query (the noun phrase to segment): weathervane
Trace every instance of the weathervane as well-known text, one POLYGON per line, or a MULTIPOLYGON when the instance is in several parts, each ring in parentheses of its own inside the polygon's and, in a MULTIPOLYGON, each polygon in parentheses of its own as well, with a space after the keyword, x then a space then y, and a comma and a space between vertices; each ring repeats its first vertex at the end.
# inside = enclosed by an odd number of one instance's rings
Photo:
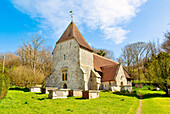
POLYGON ((73 23, 73 17, 72 10, 70 12, 71 20, 73 23))

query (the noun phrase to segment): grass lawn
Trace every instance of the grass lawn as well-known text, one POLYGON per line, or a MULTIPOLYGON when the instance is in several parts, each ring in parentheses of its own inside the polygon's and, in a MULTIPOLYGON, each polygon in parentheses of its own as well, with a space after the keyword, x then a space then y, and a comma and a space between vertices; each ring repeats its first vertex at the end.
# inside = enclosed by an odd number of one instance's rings
POLYGON ((165 97, 164 94, 166 93, 160 90, 158 91, 152 91, 147 89, 150 87, 152 90, 152 87, 151 86, 145 86, 141 89, 136 89, 137 93, 141 95, 143 95, 142 108, 142 113, 145 114, 170 114, 170 97, 165 97))
POLYGON ((170 114, 170 98, 162 97, 155 97, 153 98, 143 99, 142 113, 145 114, 152 114, 150 113, 155 114, 170 114))
POLYGON ((7 97, 0 102, 0 114, 5 113, 109 113, 114 114, 112 113, 119 114, 127 113, 130 114, 136 114, 136 111, 139 105, 139 99, 134 96, 127 96, 116 94, 111 93, 113 92, 100 92, 100 97, 95 99, 82 99, 79 97, 69 97, 66 99, 47 99, 48 95, 46 94, 42 94, 36 93, 26 92, 19 90, 9 90, 7 97))

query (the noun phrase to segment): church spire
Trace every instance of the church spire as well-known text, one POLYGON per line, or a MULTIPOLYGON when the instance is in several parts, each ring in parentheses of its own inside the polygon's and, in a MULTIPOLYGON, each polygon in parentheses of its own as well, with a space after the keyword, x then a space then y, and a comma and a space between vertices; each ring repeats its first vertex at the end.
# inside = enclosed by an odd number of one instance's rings
POLYGON ((75 22, 71 22, 64 32, 60 38, 57 42, 58 45, 59 43, 73 38, 77 41, 79 45, 85 49, 86 49, 92 52, 93 50, 85 40, 80 32, 74 23, 75 22))

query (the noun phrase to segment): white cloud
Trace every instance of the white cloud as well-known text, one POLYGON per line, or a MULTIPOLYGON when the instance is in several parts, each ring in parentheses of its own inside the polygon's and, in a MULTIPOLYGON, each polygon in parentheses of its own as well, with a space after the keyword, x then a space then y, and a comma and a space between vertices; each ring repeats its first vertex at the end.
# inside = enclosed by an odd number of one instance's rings
POLYGON ((65 28, 69 23, 70 21, 70 17, 68 14, 70 10, 73 10, 74 17, 74 21, 79 25, 77 26, 84 24, 88 26, 91 30, 97 30, 97 29, 101 30, 105 37, 105 39, 110 39, 116 43, 117 44, 121 43, 125 38, 126 40, 126 34, 130 31, 122 29, 122 23, 125 23, 135 16, 136 16, 136 14, 139 10, 139 6, 140 6, 146 2, 148 0, 12 0, 12 2, 16 8, 22 12, 27 14, 32 18, 36 20, 40 23, 39 25, 42 30, 46 31, 50 31, 50 32, 53 36, 51 37, 58 38, 62 34, 65 28))
POLYGON ((114 41, 116 43, 114 44, 119 44, 120 43, 125 39, 127 38, 125 36, 129 31, 124 30, 120 27, 113 27, 111 28, 105 28, 103 32, 105 34, 105 38, 108 39, 110 39, 114 41))

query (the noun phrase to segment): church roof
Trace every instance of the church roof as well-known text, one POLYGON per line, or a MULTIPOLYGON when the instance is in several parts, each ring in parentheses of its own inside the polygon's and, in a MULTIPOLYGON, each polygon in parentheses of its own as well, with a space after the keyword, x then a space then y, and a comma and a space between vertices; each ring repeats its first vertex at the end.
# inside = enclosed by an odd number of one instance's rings
POLYGON ((78 43, 81 47, 86 49, 90 51, 94 51, 93 50, 85 40, 80 32, 74 23, 75 22, 71 22, 65 31, 57 42, 57 44, 64 41, 74 38, 75 38, 78 43))
POLYGON ((120 65, 111 65, 113 66, 109 66, 101 67, 103 75, 102 76, 101 80, 102 82, 105 81, 115 81, 115 77, 117 70, 119 66, 120 65))
POLYGON ((119 63, 116 62, 101 56, 96 54, 93 54, 93 61, 95 70, 102 72, 102 71, 101 67, 114 65, 118 65, 119 63))
POLYGON ((126 77, 126 78, 131 79, 131 77, 129 73, 124 69, 124 73, 126 77))
MULTIPOLYGON (((114 81, 115 79, 116 73, 118 69, 120 64, 107 58, 101 56, 96 54, 93 54, 93 59, 94 69, 102 74, 101 80, 102 82, 105 81, 114 81)), ((128 73, 124 68, 123 71, 124 69, 124 73, 126 77, 126 78, 131 79, 130 75, 128 73)))
POLYGON ((113 81, 115 80, 114 76, 115 77, 117 69, 118 69, 119 63, 116 62, 101 56, 97 55, 98 54, 93 54, 93 62, 95 70, 99 72, 103 72, 101 73, 102 75, 101 79, 102 83, 104 81, 113 81))

